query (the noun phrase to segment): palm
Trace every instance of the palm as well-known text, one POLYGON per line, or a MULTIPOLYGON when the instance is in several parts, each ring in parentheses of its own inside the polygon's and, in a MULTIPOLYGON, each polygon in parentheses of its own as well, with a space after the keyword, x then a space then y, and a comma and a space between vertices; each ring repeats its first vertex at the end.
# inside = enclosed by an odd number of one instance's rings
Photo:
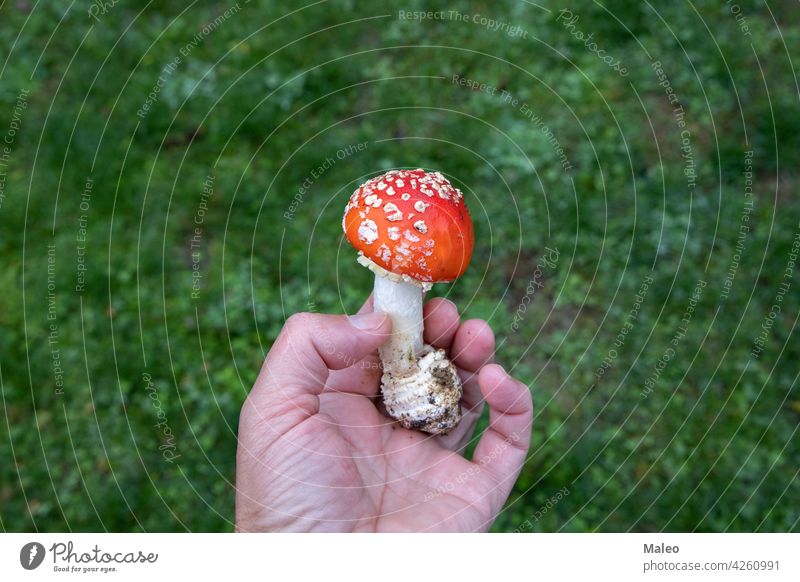
MULTIPOLYGON (((341 392, 329 392, 322 395, 319 415, 308 419, 298 428, 295 445, 285 448, 287 467, 296 481, 318 500, 313 517, 318 520, 335 520, 327 525, 334 530, 403 531, 479 529, 490 521, 488 498, 493 486, 485 474, 471 475, 469 462, 446 445, 460 445, 468 438, 466 425, 462 425, 457 443, 450 437, 434 437, 399 427, 380 414, 371 400, 365 396, 341 392)), ((469 414, 464 423, 469 423, 476 414, 469 414)))
POLYGON ((459 454, 469 441, 482 408, 482 400, 476 373, 493 353, 493 336, 485 323, 475 321, 459 326, 457 315, 449 303, 443 303, 438 314, 431 314, 435 302, 426 308, 426 341, 449 350, 460 371, 465 387, 463 420, 450 436, 436 437, 398 427, 376 408, 380 372, 375 353, 350 368, 331 372, 319 398, 319 411, 300 420, 279 438, 252 444, 251 448, 263 447, 262 451, 251 451, 250 458, 269 459, 269 467, 251 467, 250 471, 260 476, 251 495, 264 501, 247 519, 250 530, 397 531, 479 531, 489 526, 510 487, 459 454))

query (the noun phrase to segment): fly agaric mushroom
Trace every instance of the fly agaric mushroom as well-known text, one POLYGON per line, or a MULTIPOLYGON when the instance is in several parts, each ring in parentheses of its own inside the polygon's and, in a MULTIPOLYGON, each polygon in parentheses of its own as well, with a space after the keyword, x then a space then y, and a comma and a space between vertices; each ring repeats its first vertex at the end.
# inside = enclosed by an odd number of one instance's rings
POLYGON ((382 390, 386 412, 404 427, 435 434, 445 434, 460 422, 462 386, 456 369, 442 350, 423 344, 423 291, 429 290, 433 283, 453 281, 464 273, 470 261, 474 239, 472 222, 461 192, 440 173, 417 170, 393 170, 365 182, 351 196, 343 218, 343 229, 348 240, 359 252, 358 262, 375 272, 374 311, 387 313, 393 320, 392 336, 379 350, 383 365, 382 390))

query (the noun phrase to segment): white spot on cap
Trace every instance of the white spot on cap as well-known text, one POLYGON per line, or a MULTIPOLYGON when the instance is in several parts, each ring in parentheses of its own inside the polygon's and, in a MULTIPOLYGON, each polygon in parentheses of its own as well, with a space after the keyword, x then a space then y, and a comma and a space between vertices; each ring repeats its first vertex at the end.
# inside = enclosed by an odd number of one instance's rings
POLYGON ((420 200, 419 200, 414 203, 414 207, 417 211, 422 212, 424 212, 429 205, 420 200))
POLYGON ((394 193, 396 193, 393 187, 389 186, 386 191, 387 194, 391 196, 396 194, 394 193))
POLYGON ((377 185, 378 190, 382 190, 381 191, 386 189, 387 185, 384 181, 380 181, 377 185))
POLYGON ((390 239, 395 241, 400 239, 401 234, 400 236, 400 231, 399 227, 393 226, 387 229, 388 236, 390 239))
POLYGON ((401 195, 402 200, 406 201, 410 199, 411 197, 411 195, 409 193, 405 193, 401 195))
POLYGON ((371 206, 378 208, 382 204, 382 199, 375 194, 371 194, 365 197, 364 201, 366 205, 371 206))
POLYGON ((372 244, 378 237, 377 226, 373 220, 365 219, 358 228, 358 238, 368 244, 372 244))
POLYGON ((406 239, 412 242, 417 242, 421 239, 419 237, 415 235, 409 230, 405 230, 404 235, 406 239))
POLYGON ((413 225, 414 229, 423 234, 427 233, 427 227, 426 223, 422 220, 417 220, 413 225))
POLYGON ((398 178, 397 180, 396 178, 395 185, 399 188, 405 187, 404 186, 404 182, 403 180, 398 178))
POLYGON ((401 211, 397 207, 394 203, 388 203, 384 206, 384 210, 387 214, 387 219, 390 221, 396 221, 401 220, 403 216, 401 211))

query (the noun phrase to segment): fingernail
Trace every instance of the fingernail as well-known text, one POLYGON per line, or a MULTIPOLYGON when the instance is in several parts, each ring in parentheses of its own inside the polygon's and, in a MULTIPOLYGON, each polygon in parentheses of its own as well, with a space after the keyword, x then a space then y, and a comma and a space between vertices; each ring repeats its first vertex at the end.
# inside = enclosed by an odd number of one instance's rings
POLYGON ((492 365, 502 373, 504 377, 508 377, 509 375, 508 373, 503 366, 495 362, 488 365, 492 365))
POLYGON ((387 316, 383 313, 365 313, 348 316, 348 318, 352 326, 362 331, 374 331, 381 327, 387 316))

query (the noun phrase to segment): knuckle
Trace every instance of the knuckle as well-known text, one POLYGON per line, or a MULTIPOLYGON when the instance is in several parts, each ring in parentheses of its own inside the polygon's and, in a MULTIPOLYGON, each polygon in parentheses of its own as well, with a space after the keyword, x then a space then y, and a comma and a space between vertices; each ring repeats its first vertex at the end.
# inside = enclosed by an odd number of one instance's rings
POLYGON ((291 335, 302 333, 309 329, 313 322, 314 314, 306 312, 299 312, 290 316, 285 323, 284 330, 291 335))
POLYGON ((248 428, 254 424, 258 416, 257 413, 258 411, 256 406, 253 401, 253 397, 251 392, 246 398, 241 408, 239 422, 240 428, 243 427, 248 428))

